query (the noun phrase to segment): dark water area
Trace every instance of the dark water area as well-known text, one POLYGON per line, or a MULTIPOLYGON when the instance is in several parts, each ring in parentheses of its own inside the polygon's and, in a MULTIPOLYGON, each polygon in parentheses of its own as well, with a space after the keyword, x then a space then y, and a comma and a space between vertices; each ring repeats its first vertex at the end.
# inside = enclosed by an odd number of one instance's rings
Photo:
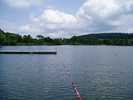
POLYGON ((109 46, 6 46, 1 48, 0 50, 9 50, 28 51, 37 51, 50 50, 57 51, 57 55, 18 55, 20 54, 12 55, 7 55, 1 54, 0 57, 0 100, 76 100, 75 94, 71 84, 72 80, 78 85, 80 92, 84 100, 133 100, 133 47, 109 46))

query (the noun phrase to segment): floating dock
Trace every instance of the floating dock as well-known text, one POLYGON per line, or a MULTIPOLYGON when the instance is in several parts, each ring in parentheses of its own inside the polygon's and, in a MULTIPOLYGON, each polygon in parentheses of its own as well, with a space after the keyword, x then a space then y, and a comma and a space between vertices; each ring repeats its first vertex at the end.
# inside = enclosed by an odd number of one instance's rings
POLYGON ((0 54, 54 54, 54 55, 58 53, 55 51, 0 51, 0 54))

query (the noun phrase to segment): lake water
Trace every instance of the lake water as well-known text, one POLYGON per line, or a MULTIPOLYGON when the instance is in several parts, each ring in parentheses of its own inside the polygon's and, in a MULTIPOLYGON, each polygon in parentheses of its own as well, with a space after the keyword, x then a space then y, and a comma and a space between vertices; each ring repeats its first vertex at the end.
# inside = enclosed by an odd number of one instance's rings
POLYGON ((133 47, 109 46, 7 46, 0 48, 0 50, 19 50, 23 51, 42 50, 50 50, 57 51, 57 55, 18 55, 20 54, 14 55, 0 55, 0 100, 76 100, 74 91, 70 82, 74 81, 78 86, 81 94, 84 100, 133 100, 133 47))

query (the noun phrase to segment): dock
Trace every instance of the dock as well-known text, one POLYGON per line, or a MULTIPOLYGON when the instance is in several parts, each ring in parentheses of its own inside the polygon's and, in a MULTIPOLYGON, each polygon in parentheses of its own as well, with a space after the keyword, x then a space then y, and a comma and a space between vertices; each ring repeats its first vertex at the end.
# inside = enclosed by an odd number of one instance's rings
POLYGON ((0 54, 51 54, 56 55, 58 53, 55 51, 0 51, 0 54))

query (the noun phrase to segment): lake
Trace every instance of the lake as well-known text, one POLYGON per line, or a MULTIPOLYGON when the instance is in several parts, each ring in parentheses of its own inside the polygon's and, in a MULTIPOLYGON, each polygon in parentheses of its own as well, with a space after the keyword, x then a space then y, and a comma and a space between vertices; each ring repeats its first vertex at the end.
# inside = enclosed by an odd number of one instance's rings
POLYGON ((133 100, 133 47, 127 46, 6 46, 0 48, 0 50, 16 50, 27 51, 52 50, 57 51, 57 55, 18 55, 20 54, 12 55, 7 55, 1 54, 0 57, 0 100, 76 100, 75 94, 71 84, 72 81, 74 81, 78 87, 83 98, 83 100, 133 100))

